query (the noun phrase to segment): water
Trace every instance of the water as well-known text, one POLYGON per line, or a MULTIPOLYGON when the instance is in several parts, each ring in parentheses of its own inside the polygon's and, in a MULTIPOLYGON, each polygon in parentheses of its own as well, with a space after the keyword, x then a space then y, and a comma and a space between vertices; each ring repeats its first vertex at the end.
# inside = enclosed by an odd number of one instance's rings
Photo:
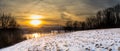
POLYGON ((24 34, 23 37, 28 40, 28 39, 37 38, 43 37, 46 36, 52 36, 57 34, 51 33, 33 33, 31 34, 24 34))

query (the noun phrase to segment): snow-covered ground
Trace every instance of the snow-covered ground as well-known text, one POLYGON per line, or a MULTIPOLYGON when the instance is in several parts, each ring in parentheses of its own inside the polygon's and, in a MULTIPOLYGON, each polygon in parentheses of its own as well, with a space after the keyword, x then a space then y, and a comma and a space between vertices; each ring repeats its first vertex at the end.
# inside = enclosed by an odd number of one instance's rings
POLYGON ((47 36, 39 38, 36 38, 28 40, 22 42, 7 48, 1 49, 0 51, 120 51, 120 30, 119 28, 117 29, 112 29, 96 30, 80 31, 68 33, 55 35, 53 36, 47 36))

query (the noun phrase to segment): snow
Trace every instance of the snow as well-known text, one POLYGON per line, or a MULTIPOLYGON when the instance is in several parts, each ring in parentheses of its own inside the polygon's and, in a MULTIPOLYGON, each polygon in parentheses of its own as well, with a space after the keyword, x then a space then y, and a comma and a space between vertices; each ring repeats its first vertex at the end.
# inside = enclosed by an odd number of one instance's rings
POLYGON ((53 35, 55 36, 51 35, 53 36, 47 36, 39 38, 36 38, 24 41, 10 47, 4 48, 0 50, 1 51, 120 51, 120 30, 119 28, 117 29, 108 29, 96 30, 80 31, 73 32, 61 34, 53 35))

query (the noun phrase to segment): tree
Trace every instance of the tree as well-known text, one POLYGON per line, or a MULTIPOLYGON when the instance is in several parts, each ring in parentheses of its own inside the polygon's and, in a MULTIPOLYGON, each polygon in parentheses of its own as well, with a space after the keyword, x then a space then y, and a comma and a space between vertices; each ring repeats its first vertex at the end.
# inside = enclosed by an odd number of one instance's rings
POLYGON ((96 29, 101 28, 107 28, 120 27, 120 14, 119 16, 120 12, 120 5, 119 4, 114 7, 112 7, 102 10, 98 11, 95 17, 90 17, 86 19, 86 24, 84 24, 88 26, 86 27, 90 29, 92 28, 96 29))
POLYGON ((4 14, 0 16, 0 22, 1 26, 3 29, 14 28, 18 28, 19 26, 16 21, 15 18, 10 15, 6 15, 4 14))
POLYGON ((77 29, 80 30, 92 29, 96 29, 107 28, 117 28, 115 27, 119 28, 120 26, 120 5, 119 4, 113 7, 107 8, 103 10, 98 11, 96 15, 94 16, 92 16, 85 19, 87 20, 83 22, 79 22, 79 23, 75 21, 76 22, 70 21, 68 21, 66 25, 68 26, 66 26, 67 28, 68 29, 77 30, 77 29), (78 29, 78 28, 79 28, 80 29, 78 29))
POLYGON ((73 29, 73 25, 72 21, 67 21, 66 23, 65 30, 71 31, 73 29))
POLYGON ((76 30, 78 30, 80 25, 79 26, 79 22, 78 21, 74 21, 73 25, 73 29, 76 30))

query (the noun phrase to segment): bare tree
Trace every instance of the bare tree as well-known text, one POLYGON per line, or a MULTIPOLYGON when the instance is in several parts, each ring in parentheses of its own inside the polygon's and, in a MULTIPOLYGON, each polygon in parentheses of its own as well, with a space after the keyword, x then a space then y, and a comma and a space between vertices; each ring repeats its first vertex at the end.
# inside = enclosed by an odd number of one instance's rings
POLYGON ((0 22, 1 26, 3 29, 12 28, 18 28, 18 26, 19 26, 14 18, 15 17, 10 16, 12 15, 6 15, 4 14, 0 16, 0 22))

